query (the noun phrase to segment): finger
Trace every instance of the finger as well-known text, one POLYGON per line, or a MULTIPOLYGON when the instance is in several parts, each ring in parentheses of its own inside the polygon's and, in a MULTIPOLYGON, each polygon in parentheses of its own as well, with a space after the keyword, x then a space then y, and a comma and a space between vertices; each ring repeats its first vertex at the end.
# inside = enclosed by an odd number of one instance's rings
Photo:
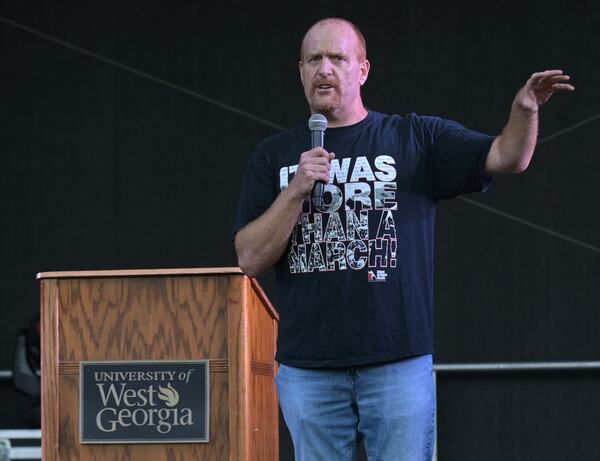
POLYGON ((328 158, 329 156, 328 152, 322 147, 315 147, 310 150, 304 153, 303 155, 306 154, 309 156, 314 157, 321 157, 328 158))
POLYGON ((330 161, 334 159, 335 157, 335 153, 331 152, 329 152, 329 159, 330 161))
POLYGON ((563 70, 547 70, 545 71, 533 73, 531 77, 535 77, 536 78, 541 77, 545 77, 559 75, 563 74, 563 70))
POLYGON ((317 165, 319 165, 328 166, 330 161, 329 158, 321 157, 307 157, 303 159, 301 159, 300 164, 308 166, 317 165))
POLYGON ((566 75, 560 75, 556 76, 553 76, 546 78, 547 82, 553 83, 557 83, 566 82, 570 80, 570 76, 566 75))
POLYGON ((299 160, 299 166, 306 169, 310 167, 310 165, 329 165, 330 160, 328 152, 324 154, 318 151, 315 152, 311 151, 304 152, 301 156, 299 160))
POLYGON ((547 78, 555 76, 562 75, 564 71, 560 70, 545 70, 547 71, 533 73, 528 81, 532 83, 532 84, 543 83, 547 78))
POLYGON ((556 83, 551 87, 556 91, 574 91, 575 89, 575 87, 573 85, 561 83, 556 83))
POLYGON ((307 176, 313 181, 322 181, 326 183, 329 182, 329 169, 327 168, 317 168, 319 169, 314 169, 308 172, 307 171, 307 176))
POLYGON ((310 169, 308 169, 309 172, 317 175, 328 174, 329 170, 329 167, 324 165, 312 165, 310 169))

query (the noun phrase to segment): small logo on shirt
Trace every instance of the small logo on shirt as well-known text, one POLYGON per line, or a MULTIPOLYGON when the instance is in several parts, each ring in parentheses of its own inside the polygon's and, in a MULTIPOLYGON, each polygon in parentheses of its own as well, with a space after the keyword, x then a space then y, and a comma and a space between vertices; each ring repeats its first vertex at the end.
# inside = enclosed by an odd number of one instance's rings
POLYGON ((385 271, 381 270, 377 270, 376 273, 373 271, 368 271, 367 273, 369 282, 385 282, 387 277, 387 273, 385 271))

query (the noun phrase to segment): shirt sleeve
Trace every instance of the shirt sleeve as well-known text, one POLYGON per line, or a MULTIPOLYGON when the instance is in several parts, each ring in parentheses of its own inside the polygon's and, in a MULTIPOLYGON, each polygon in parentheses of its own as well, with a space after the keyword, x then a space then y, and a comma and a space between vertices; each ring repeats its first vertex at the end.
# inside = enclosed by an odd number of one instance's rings
POLYGON ((237 232, 262 215, 271 205, 274 201, 278 192, 277 188, 278 186, 273 169, 272 169, 265 150, 259 145, 253 153, 248 162, 244 176, 237 207, 234 218, 232 232, 232 240, 234 239, 237 232))
POLYGON ((495 136, 488 135, 468 129, 457 122, 436 117, 427 117, 432 152, 433 182, 433 195, 436 200, 452 198, 462 193, 479 192, 484 192, 489 188, 492 178, 485 175, 485 162, 495 136))

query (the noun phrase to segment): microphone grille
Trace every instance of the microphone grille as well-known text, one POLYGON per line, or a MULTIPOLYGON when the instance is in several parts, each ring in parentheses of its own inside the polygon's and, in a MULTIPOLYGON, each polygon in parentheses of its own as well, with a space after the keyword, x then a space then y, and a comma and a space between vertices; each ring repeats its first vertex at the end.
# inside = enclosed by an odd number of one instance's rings
POLYGON ((310 118, 308 122, 308 124, 310 131, 325 131, 327 127, 328 124, 327 120, 325 116, 321 114, 313 114, 310 118))

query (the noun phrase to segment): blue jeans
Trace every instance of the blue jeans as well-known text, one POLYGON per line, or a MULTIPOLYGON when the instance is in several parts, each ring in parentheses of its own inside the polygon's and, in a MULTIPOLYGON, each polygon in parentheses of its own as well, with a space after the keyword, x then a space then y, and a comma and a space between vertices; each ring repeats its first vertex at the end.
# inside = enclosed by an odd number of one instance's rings
POLYGON ((417 357, 385 364, 331 369, 312 369, 291 367, 281 364, 276 380, 280 406, 293 441, 296 461, 351 461, 356 459, 358 445, 363 439, 368 461, 430 461, 433 453, 435 433, 435 394, 431 354, 417 357))

